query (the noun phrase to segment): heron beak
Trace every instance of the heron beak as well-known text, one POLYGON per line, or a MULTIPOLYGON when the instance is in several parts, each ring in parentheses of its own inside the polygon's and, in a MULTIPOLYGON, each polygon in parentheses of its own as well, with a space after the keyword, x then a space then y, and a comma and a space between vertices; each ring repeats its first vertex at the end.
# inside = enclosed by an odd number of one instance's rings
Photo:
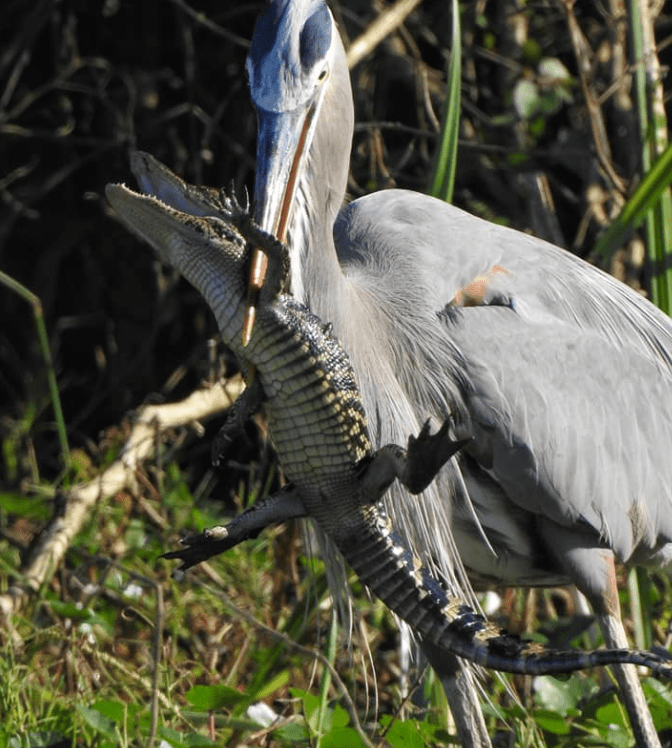
MULTIPOLYGON (((313 101, 306 107, 300 107, 293 111, 280 113, 258 110, 257 164, 255 178, 256 221, 262 229, 276 236, 281 242, 286 243, 289 224, 296 191, 310 145, 318 102, 313 101)), ((248 299, 243 332, 243 346, 248 344, 255 320, 257 300, 264 281, 267 265, 266 255, 259 249, 254 250, 252 257, 248 289, 248 299)))

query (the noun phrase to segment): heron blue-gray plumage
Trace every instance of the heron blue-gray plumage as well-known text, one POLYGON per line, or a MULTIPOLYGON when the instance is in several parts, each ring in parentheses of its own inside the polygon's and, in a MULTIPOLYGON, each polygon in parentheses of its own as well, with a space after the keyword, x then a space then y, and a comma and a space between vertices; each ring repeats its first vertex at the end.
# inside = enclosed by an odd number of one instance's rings
MULTIPOLYGON (((616 593, 613 561, 662 564, 672 557, 672 334, 672 322, 646 300, 606 274, 561 249, 527 235, 483 221, 426 195, 400 190, 380 191, 341 207, 346 187, 353 126, 352 97, 343 44, 324 0, 272 0, 258 20, 247 64, 251 94, 259 122, 255 199, 259 224, 290 244, 293 293, 332 326, 348 352, 357 374, 375 445, 393 442, 420 425, 421 413, 434 412, 438 422, 450 414, 456 423, 456 434, 474 439, 418 500, 395 488, 387 497, 385 506, 421 557, 437 565, 457 589, 465 583, 460 574, 460 557, 474 579, 535 586, 573 581, 590 598, 609 646, 626 646, 616 593), (491 274, 491 291, 475 306, 450 305, 474 279, 491 274)), ((636 674, 617 670, 638 743, 659 746, 636 674)))

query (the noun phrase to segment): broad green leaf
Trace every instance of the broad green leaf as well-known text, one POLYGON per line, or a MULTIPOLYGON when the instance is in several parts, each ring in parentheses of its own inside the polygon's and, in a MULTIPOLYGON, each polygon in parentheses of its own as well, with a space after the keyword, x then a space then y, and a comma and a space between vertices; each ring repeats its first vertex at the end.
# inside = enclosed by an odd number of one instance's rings
POLYGON ((566 681, 560 681, 551 676, 539 676, 534 679, 535 702, 547 710, 566 715, 571 712, 576 712, 579 701, 591 695, 597 688, 595 683, 588 679, 575 676, 566 681))
POLYGON ((87 707, 83 705, 76 705, 77 711, 87 724, 97 732, 103 735, 110 740, 118 743, 121 738, 118 727, 115 721, 106 716, 96 709, 87 707))
POLYGON ((357 731, 350 727, 332 727, 332 729, 321 738, 320 743, 321 748, 360 748, 366 745, 362 740, 357 731))
POLYGON ((190 704, 199 709, 206 711, 214 711, 226 708, 230 708, 242 703, 249 702, 251 697, 225 685, 197 685, 188 690, 185 697, 190 704))
POLYGON ((207 747, 217 745, 217 743, 210 740, 207 736, 196 733, 190 733, 185 736, 184 745, 188 748, 196 748, 207 747))
MULTIPOLYGON (((394 748, 425 748, 425 741, 415 722, 411 720, 395 720, 391 725, 385 734, 386 741, 394 748)), ((382 718, 381 722, 385 727, 392 721, 390 717, 382 718)))
POLYGON ((547 732, 557 735, 564 735, 569 733, 571 728, 570 724, 563 715, 553 711, 545 709, 536 709, 533 714, 534 719, 538 726, 547 732))
POLYGON ((274 734, 291 743, 306 743, 309 739, 309 733, 307 725, 303 722, 296 721, 277 729, 274 734))

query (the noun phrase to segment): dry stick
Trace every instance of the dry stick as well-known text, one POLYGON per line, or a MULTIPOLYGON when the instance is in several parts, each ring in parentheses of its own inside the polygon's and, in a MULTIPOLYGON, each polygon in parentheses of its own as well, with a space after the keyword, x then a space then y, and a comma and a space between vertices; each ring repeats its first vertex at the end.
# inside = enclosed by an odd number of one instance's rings
POLYGON ((626 186, 614 167, 606 126, 598 97, 594 93, 591 86, 592 70, 591 60, 593 53, 580 27, 573 10, 575 0, 562 0, 566 14, 568 29, 578 68, 581 87, 589 117, 597 157, 604 174, 611 185, 614 200, 620 209, 624 201, 623 197, 626 191, 626 186))
POLYGON ((422 0, 399 0, 395 4, 376 18, 370 25, 365 32, 358 37, 350 46, 347 52, 348 69, 352 69, 384 39, 399 27, 422 0))
POLYGON ((65 512, 60 516, 54 517, 42 535, 19 582, 15 582, 6 593, 0 596, 0 612, 6 620, 5 625, 9 626, 9 617, 18 611, 31 594, 35 592, 51 578, 75 536, 80 530, 96 502, 127 488, 133 488, 135 481, 135 470, 143 461, 153 456, 157 442, 156 433, 213 417, 224 412, 245 388, 241 377, 236 377, 224 383, 196 391, 180 402, 145 406, 139 410, 130 436, 119 458, 98 478, 88 483, 73 487, 67 491, 65 512))

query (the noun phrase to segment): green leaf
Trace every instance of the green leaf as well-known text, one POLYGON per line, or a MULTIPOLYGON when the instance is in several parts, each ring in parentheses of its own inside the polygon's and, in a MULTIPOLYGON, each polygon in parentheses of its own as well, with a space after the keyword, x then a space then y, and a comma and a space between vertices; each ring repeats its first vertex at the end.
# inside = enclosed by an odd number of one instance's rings
MULTIPOLYGON (((385 738, 393 748, 425 748, 426 742, 417 725, 413 720, 396 720, 385 734, 385 738)), ((384 726, 389 725, 391 721, 391 717, 387 716, 387 718, 381 718, 381 722, 384 726)))
POLYGON ((282 670, 274 676, 254 692, 253 697, 256 700, 261 700, 270 696, 276 691, 284 686, 290 680, 290 675, 288 670, 282 670))
POLYGON ((181 733, 174 729, 164 725, 160 725, 157 730, 158 736, 168 743, 172 746, 181 746, 185 745, 185 736, 181 733))
POLYGON ((49 601, 49 605, 54 612, 59 615, 70 619, 74 621, 88 621, 93 614, 89 608, 80 607, 73 603, 56 600, 49 601))
MULTIPOLYGON (((127 725, 132 720, 143 710, 142 706, 138 704, 121 702, 114 700, 99 700, 92 704, 90 708, 94 709, 115 722, 119 725, 127 725)), ((149 722, 149 715, 146 713, 147 719, 149 722)))
POLYGON ((118 723, 123 723, 127 716, 127 705, 121 703, 117 701, 105 700, 107 701, 99 701, 92 705, 91 709, 94 709, 110 719, 118 723))
POLYGON ((87 724, 97 732, 103 735, 110 740, 118 743, 122 739, 117 725, 115 721, 106 716, 96 709, 87 707, 83 705, 76 705, 77 711, 87 724))
POLYGON ((579 701, 589 696, 597 690, 595 682, 588 679, 575 676, 566 681, 562 682, 551 676, 539 676, 534 679, 535 702, 545 709, 565 715, 571 712, 576 712, 579 701))
POLYGON ((47 519, 51 514, 51 500, 41 496, 34 496, 28 497, 22 494, 14 493, 0 493, 0 508, 9 514, 13 514, 28 518, 37 519, 47 519))
POLYGON ((210 686, 202 685, 198 685, 191 688, 185 695, 186 700, 195 707, 204 711, 214 711, 233 707, 251 701, 250 696, 227 686, 221 685, 214 685, 210 686))
POLYGON ((321 748, 359 748, 366 745, 362 740, 357 731, 350 727, 334 727, 321 738, 320 744, 321 748))
POLYGON ((199 748, 202 746, 213 746, 218 744, 207 737, 207 736, 196 733, 188 733, 185 737, 184 745, 188 748, 199 748))
POLYGON ((283 726, 274 731, 274 734, 291 743, 304 743, 308 741, 310 737, 307 725, 303 722, 299 722, 297 721, 283 726))
POLYGON ((350 720, 348 713, 345 709, 338 705, 333 708, 333 715, 332 724, 333 728, 337 728, 344 727, 348 725, 350 720))
POLYGON ((80 607, 73 603, 56 600, 51 600, 47 603, 57 615, 68 618, 77 623, 86 623, 92 625, 99 625, 106 631, 111 634, 114 629, 112 625, 99 615, 95 613, 89 608, 80 607))
POLYGON ((569 722, 562 715, 550 710, 542 709, 536 709, 533 714, 534 719, 538 726, 547 732, 558 735, 564 735, 569 733, 571 728, 569 722))
POLYGON ((596 719, 606 725, 616 725, 620 727, 626 727, 628 724, 628 720, 624 710, 620 705, 615 702, 612 702, 598 707, 595 712, 596 719))

